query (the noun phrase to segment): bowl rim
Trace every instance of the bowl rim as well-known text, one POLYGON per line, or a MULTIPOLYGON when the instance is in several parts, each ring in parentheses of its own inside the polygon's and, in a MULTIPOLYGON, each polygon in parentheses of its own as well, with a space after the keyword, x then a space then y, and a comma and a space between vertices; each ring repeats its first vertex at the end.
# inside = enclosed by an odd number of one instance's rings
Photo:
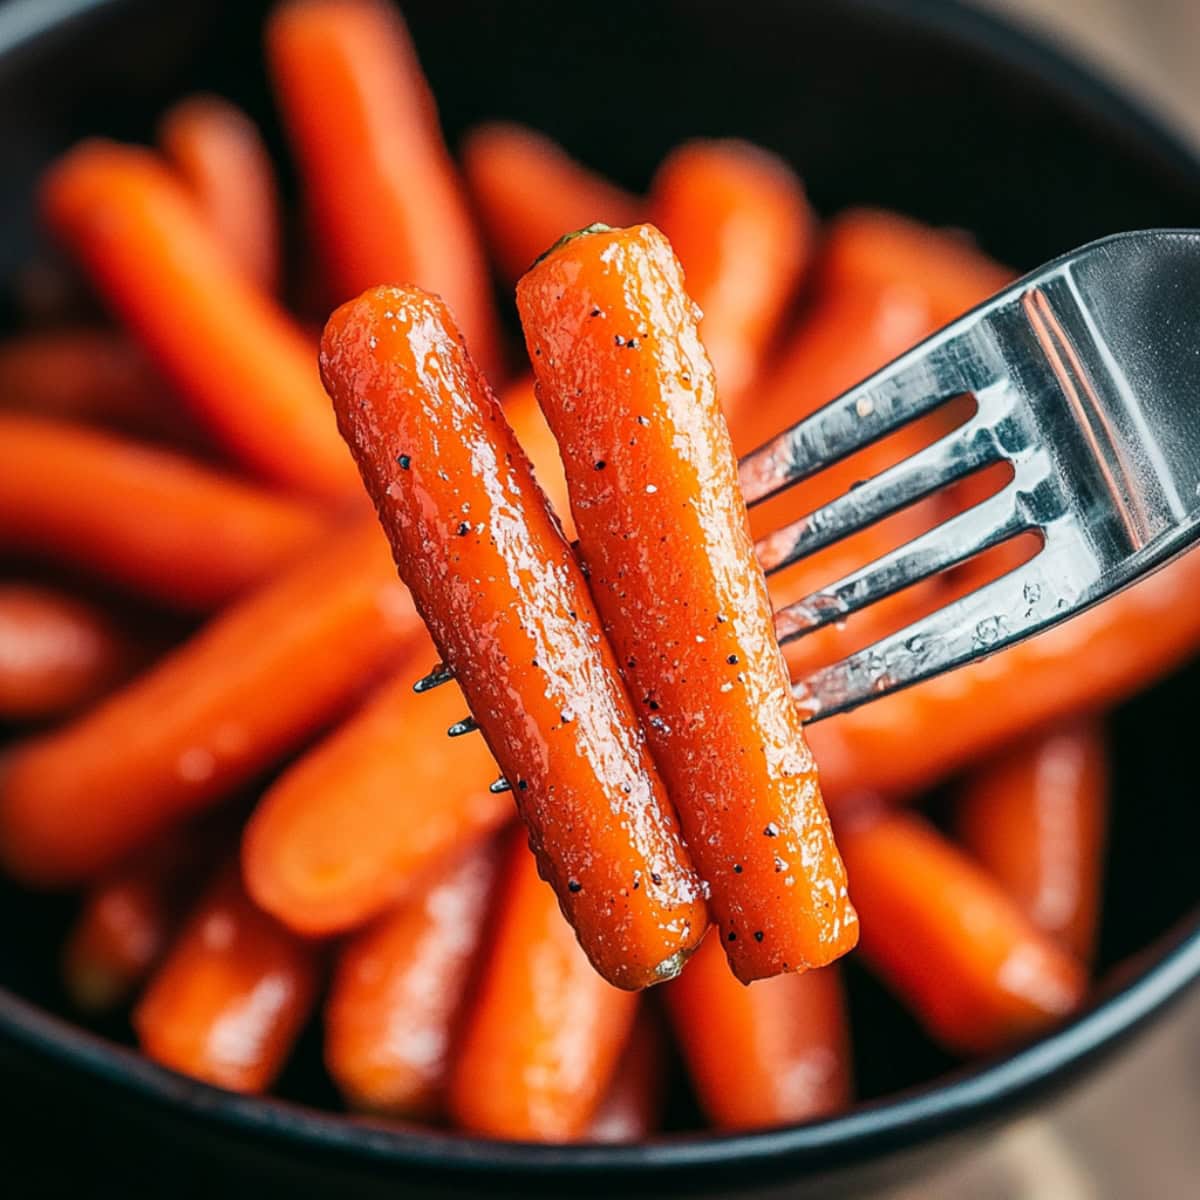
MULTIPOLYGON (((854 1106, 849 1112, 807 1123, 741 1133, 688 1133, 629 1145, 545 1144, 495 1141, 416 1126, 372 1121, 275 1098, 239 1095, 186 1078, 40 1007, 0 985, 0 1039, 43 1060, 75 1069, 94 1082, 142 1103, 168 1105, 219 1130, 360 1160, 367 1165, 466 1177, 498 1172, 530 1178, 570 1177, 578 1184, 585 1173, 600 1172, 609 1184, 617 1174, 650 1184, 669 1171, 674 1179, 701 1172, 711 1185, 726 1170, 788 1171, 803 1166, 814 1173, 848 1164, 864 1165, 898 1149, 910 1149, 1006 1112, 1091 1065, 1179 998, 1200 976, 1200 906, 1137 955, 1138 971, 1127 973, 1071 1021, 1011 1055, 963 1067, 926 1084, 854 1106)), ((977 50, 1000 66, 1037 76, 1085 111, 1126 134, 1200 188, 1200 155, 1166 119, 1152 114, 1103 75, 1032 32, 962 0, 850 0, 854 7, 892 17, 977 50)), ((14 0, 0 8, 0 63, 65 28, 130 0, 14 0)))

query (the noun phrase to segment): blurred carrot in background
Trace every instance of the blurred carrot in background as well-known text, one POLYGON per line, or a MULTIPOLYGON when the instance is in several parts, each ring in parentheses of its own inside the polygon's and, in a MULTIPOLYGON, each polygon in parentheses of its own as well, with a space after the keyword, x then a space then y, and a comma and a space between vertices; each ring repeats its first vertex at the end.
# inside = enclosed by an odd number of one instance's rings
POLYGON ((659 1131, 666 1090, 666 1047, 660 1023, 643 1002, 639 1008, 633 1027, 619 1058, 608 1088, 592 1120, 586 1140, 605 1143, 629 1143, 643 1140, 659 1131))

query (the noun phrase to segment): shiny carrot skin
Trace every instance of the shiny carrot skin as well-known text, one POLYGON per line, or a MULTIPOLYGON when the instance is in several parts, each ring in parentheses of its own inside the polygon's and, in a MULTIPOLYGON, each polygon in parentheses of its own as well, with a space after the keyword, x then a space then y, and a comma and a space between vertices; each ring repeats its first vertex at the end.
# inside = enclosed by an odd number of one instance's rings
POLYGON ((519 830, 508 847, 502 892, 481 975, 474 989, 452 1069, 448 1105, 454 1124, 469 1132, 516 1140, 559 1142, 584 1138, 602 1102, 635 1019, 638 997, 610 985, 594 971, 560 912, 552 891, 539 877, 536 862, 527 849, 523 832, 519 830))
POLYGON ((742 981, 828 963, 855 944, 856 919, 778 647, 765 582, 754 558, 729 436, 719 409, 712 370, 697 333, 695 309, 684 292, 681 270, 666 239, 650 225, 625 230, 584 232, 556 246, 518 285, 518 305, 543 408, 559 443, 590 584, 701 875, 712 888, 710 908, 734 971, 742 981))
MULTIPOLYGON (((699 332, 714 369, 725 414, 731 419, 740 401, 759 402, 745 393, 759 375, 778 326, 813 256, 817 225, 800 180, 782 159, 750 143, 730 139, 688 142, 669 153, 652 182, 649 200, 650 219, 669 239, 683 267, 688 291, 703 313, 699 332)), ((560 234, 606 217, 594 216, 560 229, 560 234)))
POLYGON ((159 123, 157 140, 162 150, 193 196, 210 225, 252 279, 264 292, 276 292, 280 281, 281 227, 278 191, 271 157, 254 122, 236 106, 215 95, 195 95, 173 105, 159 123))
POLYGON ((221 801, 340 711, 373 676, 385 669, 420 626, 406 592, 396 580, 386 546, 372 520, 337 533, 303 561, 233 605, 159 663, 70 724, 13 752, 0 779, 0 859, 11 874, 32 885, 59 886, 90 881, 180 818, 221 801))
POLYGON ((639 730, 583 576, 491 391, 467 354, 444 304, 415 288, 377 288, 333 313, 322 341, 322 371, 344 434, 356 457, 403 576, 445 662, 451 667, 528 824, 540 865, 598 971, 623 987, 641 987, 674 974, 704 931, 706 916, 698 882, 679 840, 676 822, 639 730))
POLYGON ((196 906, 133 1012, 133 1023, 142 1051, 154 1061, 209 1084, 249 1094, 265 1091, 279 1074, 315 1002, 323 970, 320 946, 293 935, 257 909, 242 890, 236 862, 225 867, 196 906))
POLYGON ((644 1004, 640 1009, 628 1039, 615 1068, 607 1090, 591 1122, 587 1136, 588 1141, 606 1143, 630 1143, 644 1140, 659 1130, 665 1097, 667 1064, 663 1034, 644 1004))
POLYGON ((1036 1035, 1069 1015, 1082 1000, 1088 978, 1079 962, 1033 924, 1001 886, 922 818, 912 813, 893 813, 839 826, 839 840, 851 875, 862 922, 861 948, 864 958, 940 1042, 963 1054, 989 1054, 1036 1035))
POLYGON ((357 492, 353 464, 337 436, 317 374, 311 346, 285 313, 252 282, 180 182, 152 152, 95 140, 81 143, 50 168, 41 185, 40 208, 51 231, 78 260, 101 295, 223 448, 254 472, 285 489, 340 503, 357 492))
POLYGON ((170 451, 152 447, 113 434, 61 422, 13 414, 0 414, 0 549, 19 550, 77 568, 135 594, 183 611, 206 612, 217 608, 309 552, 330 529, 329 521, 318 508, 239 480, 170 451))
POLYGON ((395 1117, 431 1119, 441 1116, 451 1061, 451 1047, 485 931, 499 859, 497 845, 485 843, 467 854, 419 892, 347 941, 340 951, 324 1010, 325 1064, 350 1108, 395 1117))
POLYGON ((1033 735, 972 771, 957 802, 955 827, 962 846, 996 879, 1039 927, 1055 937, 1083 963, 1092 960, 1097 932, 1108 807, 1107 754, 1102 724, 1094 719, 1080 718, 1033 735))
POLYGON ((761 980, 747 987, 737 981, 714 939, 709 940, 665 991, 667 1008, 699 1102, 715 1128, 728 1130, 751 1129, 803 1121, 838 1112, 849 1105, 853 1092, 850 1035, 839 968, 833 966, 761 980))
POLYGON ((575 161, 552 139, 532 129, 512 123, 494 122, 478 126, 468 134, 461 148, 462 169, 492 255, 505 281, 513 284, 548 246, 569 231, 597 222, 626 226, 638 220, 644 206, 642 200, 575 161))
POLYGON ((128 673, 138 657, 129 639, 101 609, 56 590, 30 584, 0 583, 0 721, 30 721, 62 717, 97 697, 128 673))
POLYGON ((324 254, 338 303, 380 284, 414 284, 443 296, 453 310, 478 360, 493 371, 500 361, 498 333, 483 249, 456 168, 442 141, 433 100, 399 11, 385 0, 287 0, 274 10, 266 26, 266 46, 269 70, 312 213, 316 238, 324 254))
POLYGON ((426 695, 413 694, 413 686, 437 658, 427 638, 417 636, 405 655, 405 666, 340 727, 291 766, 265 793, 247 827, 243 839, 243 868, 248 890, 259 905, 300 934, 325 935, 352 929, 404 899, 425 876, 513 815, 512 796, 488 791, 499 770, 482 737, 447 738, 446 729, 468 712, 460 689, 452 682, 426 695))

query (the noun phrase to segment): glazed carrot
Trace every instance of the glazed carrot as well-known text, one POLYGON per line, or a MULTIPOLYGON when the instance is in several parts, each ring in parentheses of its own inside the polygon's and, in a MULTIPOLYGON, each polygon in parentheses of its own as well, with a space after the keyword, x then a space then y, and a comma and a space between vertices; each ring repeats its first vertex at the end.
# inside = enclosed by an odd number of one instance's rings
POLYGON ((600 221, 619 226, 636 222, 643 207, 641 200, 574 160, 555 141, 532 129, 512 123, 492 122, 477 127, 466 136, 461 149, 463 173, 493 256, 505 281, 515 283, 547 246, 567 232, 600 221))
POLYGON ((211 806, 274 762, 339 711, 379 671, 386 667, 419 626, 407 594, 396 580, 384 541, 371 521, 336 534, 304 560, 232 606, 160 662, 73 723, 12 753, 0 781, 0 859, 11 874, 27 883, 49 886, 88 882, 186 814, 211 806))
POLYGON ((441 1115, 450 1064, 450 1050, 484 932, 498 863, 497 846, 487 843, 468 853, 425 888, 348 941, 340 952, 325 1009, 325 1064, 350 1108, 393 1116, 428 1119, 441 1115))
POLYGON ((714 939, 709 939, 665 991, 667 1008, 699 1102, 716 1129, 750 1129, 814 1119, 845 1109, 852 1098, 852 1069, 849 1034, 839 969, 833 966, 761 980, 746 987, 736 980, 714 939))
POLYGON ((95 698, 120 679, 132 666, 136 656, 128 639, 99 608, 55 590, 29 584, 0 583, 0 721, 40 720, 63 716, 95 698))
POLYGON ((625 230, 587 231, 562 242, 518 284, 518 305, 544 411, 562 452, 575 520, 592 588, 700 873, 712 888, 711 911, 736 974, 743 980, 824 964, 848 950, 856 941, 856 920, 773 630, 767 590, 753 554, 729 436, 719 410, 711 367, 698 338, 694 308, 684 292, 681 271, 667 240, 650 225, 625 230))
POLYGON ((341 501, 356 490, 353 465, 337 437, 317 375, 311 348, 283 311, 251 282, 179 181, 150 151, 95 140, 82 143, 53 165, 44 179, 39 204, 50 229, 81 262, 91 281, 223 448, 255 472, 287 489, 341 501))
POLYGON ((454 1123, 469 1132, 517 1140, 559 1142, 584 1138, 602 1102, 637 1012, 637 996, 609 985, 592 968, 560 912, 552 890, 539 878, 536 861, 526 848, 523 830, 512 837, 505 863, 503 889, 481 976, 474 990, 451 1073, 448 1104, 454 1123))
POLYGON ((399 12, 384 0, 288 0, 277 7, 266 25, 268 67, 312 211, 315 230, 339 302, 375 285, 411 283, 442 295, 455 313, 478 360, 491 371, 500 363, 498 332, 482 246, 468 208, 465 191, 441 137, 434 103, 399 12))
POLYGON ((662 1033, 644 1005, 640 1008, 631 1033, 621 1054, 606 1092, 591 1122, 587 1137, 591 1142, 624 1143, 641 1141, 658 1131, 661 1120, 665 1089, 666 1056, 662 1033))
POLYGON ((1082 1000, 1087 976, 1080 964, 1033 924, 995 881, 919 816, 909 813, 895 813, 839 826, 839 839, 851 876, 862 923, 861 953, 936 1038, 959 1053, 990 1053, 1040 1033, 1072 1012, 1082 1000))
MULTIPOLYGON (((763 365, 770 343, 810 261, 815 243, 815 219, 799 179, 782 159, 746 142, 731 139, 688 142, 672 151, 657 172, 651 188, 649 208, 651 219, 668 237, 684 269, 688 292, 702 310, 701 337, 714 369, 724 410, 730 419, 763 365)), ((587 219, 561 227, 554 236, 607 217, 583 214, 587 219)))
POLYGON ((247 888, 257 904, 299 933, 317 935, 346 931, 383 912, 408 895, 423 876, 502 823, 513 812, 512 797, 488 791, 499 770, 481 737, 447 738, 446 729, 466 714, 466 702, 453 682, 430 694, 414 695, 413 686, 437 658, 427 638, 417 636, 404 656, 406 664, 362 709, 286 771, 266 792, 245 831, 242 862, 247 888))
POLYGON ((195 95, 176 104, 163 116, 158 128, 158 144, 195 199, 206 219, 253 281, 267 293, 279 288, 281 239, 279 201, 273 164, 257 127, 245 113, 227 101, 214 95, 195 95))
POLYGON ((234 1091, 257 1093, 269 1087, 283 1066, 315 1002, 321 975, 321 955, 319 945, 297 938, 258 910, 243 892, 235 862, 223 869, 191 914, 133 1013, 133 1022, 141 1048, 152 1060, 189 1076, 234 1091))
POLYGON ((0 414, 0 549, 20 550, 77 567, 141 596, 187 611, 209 612, 272 575, 316 545, 330 526, 323 514, 307 504, 274 494, 170 452, 97 430, 17 414, 0 414))
POLYGON ((976 860, 1004 887, 1031 919, 1085 963, 1092 959, 1097 929, 1108 801, 1106 750, 1102 726, 1095 719, 1077 719, 1030 737, 972 772, 956 807, 956 827, 960 841, 976 860))
POLYGON ((598 972, 623 987, 643 986, 673 975, 703 932, 706 916, 698 882, 679 840, 675 820, 654 769, 580 570, 491 391, 468 356, 444 304, 414 288, 377 288, 334 312, 322 343, 322 371, 344 435, 356 456, 405 580, 444 660, 451 667, 498 763, 513 787, 541 866, 598 972))

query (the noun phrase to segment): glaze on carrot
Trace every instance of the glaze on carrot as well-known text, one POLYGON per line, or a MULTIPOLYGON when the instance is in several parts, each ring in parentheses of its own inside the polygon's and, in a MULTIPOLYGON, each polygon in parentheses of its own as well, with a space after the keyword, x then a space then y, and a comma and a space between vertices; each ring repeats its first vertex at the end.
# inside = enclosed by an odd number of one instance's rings
POLYGON ((444 304, 416 288, 375 288, 333 314, 322 341, 322 370, 343 434, 355 455, 404 579, 444 661, 453 671, 528 824, 540 866, 598 972, 622 987, 641 987, 674 974, 704 931, 706 916, 698 882, 679 840, 676 822, 639 730, 583 576, 491 391, 467 353, 444 304))
POLYGON ((862 923, 861 949, 865 959, 916 1015, 931 1034, 948 1047, 963 1054, 990 1054, 1035 1036, 1069 1015, 1081 1003, 1088 979, 1080 963, 1033 923, 996 882, 922 818, 910 813, 892 813, 839 826, 839 840, 850 871, 862 923))
POLYGON ((539 877, 536 862, 526 847, 523 830, 516 832, 507 851, 503 888, 481 975, 474 989, 451 1073, 448 1110, 456 1125, 469 1132, 516 1140, 563 1142, 585 1137, 605 1095, 634 1022, 639 998, 607 983, 593 969, 562 916, 551 889, 539 877))
POLYGON ((267 293, 276 292, 280 279, 281 229, 278 192, 272 161, 255 123, 237 107, 216 95, 194 95, 172 106, 158 125, 158 144, 197 202, 207 221, 252 280, 267 293))
POLYGON ((591 1122, 587 1136, 587 1141, 605 1143, 630 1143, 644 1140, 659 1131, 665 1097, 667 1065, 663 1033, 644 1003, 639 1009, 632 1031, 619 1058, 607 1090, 591 1122))
POLYGON ((154 1061, 199 1080, 234 1091, 254 1094, 267 1090, 281 1070, 315 1002, 322 972, 322 955, 318 944, 299 939, 258 910, 243 892, 235 862, 224 868, 194 909, 134 1011, 132 1020, 142 1051, 154 1061))
POLYGON ((1035 924, 1053 936, 1085 964, 1092 959, 1097 934, 1107 819, 1108 787, 1105 738, 1099 721, 1082 717, 1034 735, 971 771, 956 807, 956 831, 966 850, 1003 886, 1035 924))
POLYGON ((584 232, 562 241, 518 284, 518 305, 542 405, 562 452, 580 546, 589 581, 699 871, 712 889, 710 909, 734 971, 744 981, 828 963, 853 946, 857 935, 855 916, 777 644, 766 586, 753 553, 730 440, 718 405, 712 369, 697 334, 697 317, 669 243, 653 226, 584 232))
POLYGON ((285 0, 270 16, 265 33, 268 67, 311 210, 315 234, 339 303, 374 285, 411 283, 443 296, 456 315, 478 360, 491 371, 500 363, 498 332, 483 250, 456 169, 442 141, 435 106, 399 11, 385 0, 285 0))
POLYGON ((390 1116, 430 1120, 442 1115, 445 1089, 451 1065, 451 1048, 485 930, 498 863, 497 846, 486 843, 468 853, 418 893, 349 940, 340 951, 324 1012, 325 1064, 348 1105, 353 1109, 390 1116))
POLYGON ((156 665, 72 723, 13 752, 0 779, 0 861, 15 878, 40 886, 62 886, 90 881, 183 816, 215 804, 283 756, 330 719, 394 659, 420 626, 406 592, 397 582, 385 543, 371 520, 339 532, 301 562, 230 607, 156 665))
POLYGON ((77 145, 48 170, 41 187, 40 208, 48 227, 82 265, 93 285, 223 448, 255 473, 289 490, 340 502, 357 492, 353 464, 338 438, 316 372, 311 347, 287 315, 251 281, 182 185, 153 153, 141 149, 93 139, 77 145))
POLYGON ((0 550, 17 550, 77 568, 139 596, 185 611, 204 612, 216 609, 309 552, 329 530, 329 521, 317 508, 249 484, 174 453, 97 430, 17 414, 0 414, 0 550))
POLYGON ((461 151, 463 173, 493 257, 505 282, 514 283, 546 248, 565 233, 598 221, 621 226, 637 221, 644 205, 640 199, 575 161, 552 139, 523 125, 491 121, 472 130, 464 140, 461 151))

